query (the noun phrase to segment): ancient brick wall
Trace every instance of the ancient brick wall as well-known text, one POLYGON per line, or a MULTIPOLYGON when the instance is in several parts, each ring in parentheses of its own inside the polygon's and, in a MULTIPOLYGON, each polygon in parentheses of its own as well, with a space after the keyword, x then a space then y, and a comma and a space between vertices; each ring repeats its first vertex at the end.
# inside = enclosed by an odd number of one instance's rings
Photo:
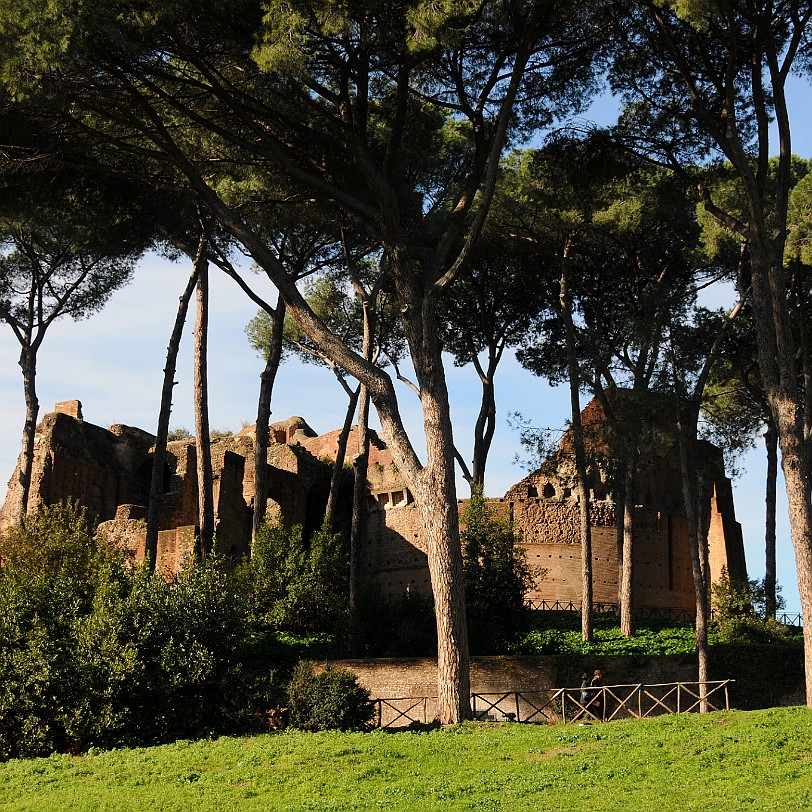
MULTIPOLYGON (((38 426, 31 507, 75 497, 101 520, 113 520, 122 505, 146 505, 151 473, 151 435, 133 427, 114 426, 109 430, 83 423, 78 401, 66 401, 38 426)), ((579 517, 571 455, 562 452, 548 465, 517 483, 502 500, 491 500, 493 508, 511 518, 537 578, 529 597, 534 600, 580 602, 580 556, 579 517)), ((694 600, 685 524, 680 507, 678 471, 672 454, 641 461, 636 504, 635 601, 638 606, 691 609, 694 600)), ((386 594, 431 593, 421 523, 410 494, 385 445, 373 435, 368 480, 370 503, 360 558, 361 574, 378 582, 386 594)), ((303 524, 306 536, 320 525, 327 499, 331 470, 329 459, 335 456, 338 431, 317 437, 300 417, 272 424, 269 454, 269 519, 281 518, 287 527, 303 524)), ((247 428, 234 437, 212 442, 218 550, 230 558, 249 551, 251 508, 254 496, 253 429, 247 428)), ((617 595, 617 552, 614 509, 604 471, 592 468, 589 485, 592 499, 594 597, 597 602, 614 603, 617 595)), ((170 442, 167 451, 167 473, 160 520, 161 530, 195 527, 199 520, 194 440, 170 442)), ((740 528, 735 520, 729 481, 718 475, 710 531, 711 569, 716 578, 724 564, 732 573, 745 571, 740 528)), ((342 485, 338 527, 348 525, 352 478, 348 472, 342 485)), ((141 529, 119 523, 116 533, 135 532, 128 546, 138 551, 141 529)), ((167 536, 166 559, 177 561, 177 543, 167 536)), ((349 454, 356 439, 350 436, 349 454)))
POLYGON ((427 596, 432 595, 426 556, 417 545, 422 546, 422 526, 416 509, 412 506, 402 507, 378 508, 367 513, 365 519, 365 530, 360 557, 360 570, 363 577, 376 581, 384 594, 401 595, 407 592, 415 592, 427 596))
MULTIPOLYGON (((517 691, 546 691, 552 688, 579 687, 582 673, 592 673, 596 667, 603 669, 605 685, 653 685, 677 682, 689 682, 697 680, 697 663, 695 655, 625 656, 598 656, 568 654, 543 656, 471 657, 471 691, 478 694, 496 694, 517 691)), ((731 707, 744 709, 803 704, 803 651, 765 645, 759 650, 752 647, 720 647, 711 650, 710 675, 711 680, 734 679, 730 689, 731 707), (758 660, 759 668, 753 669, 753 657, 758 660)), ((437 662, 430 658, 359 659, 333 661, 334 665, 351 669, 374 698, 434 697, 437 692, 437 662)), ((429 702, 430 715, 434 708, 429 702)))
POLYGON ((212 456, 212 464, 214 475, 213 487, 214 505, 216 519, 215 536, 215 552, 231 561, 236 561, 250 553, 252 525, 252 512, 243 497, 243 481, 245 465, 245 458, 220 446, 212 456))
POLYGON ((186 526, 160 531, 158 537, 158 550, 156 566, 156 571, 168 575, 175 574, 195 559, 197 531, 195 526, 186 526))
MULTIPOLYGON (((66 401, 58 405, 60 410, 45 415, 37 427, 28 511, 34 511, 45 505, 73 499, 84 505, 93 518, 108 520, 114 517, 119 504, 132 501, 132 495, 138 491, 138 470, 148 458, 152 436, 138 430, 127 433, 120 426, 118 433, 84 422, 81 418, 81 404, 77 401, 66 401)), ((9 484, 6 501, 0 514, 0 529, 12 521, 11 510, 19 492, 19 478, 16 470, 9 484)))

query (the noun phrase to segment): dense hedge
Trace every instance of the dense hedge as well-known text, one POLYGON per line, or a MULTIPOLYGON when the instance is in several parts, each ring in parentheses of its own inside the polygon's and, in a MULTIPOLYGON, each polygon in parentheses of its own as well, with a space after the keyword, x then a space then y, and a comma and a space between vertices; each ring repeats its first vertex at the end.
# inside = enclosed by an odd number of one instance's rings
POLYGON ((81 511, 70 505, 48 508, 2 536, 0 548, 0 757, 33 756, 58 751, 150 743, 203 734, 208 730, 227 732, 260 726, 274 694, 273 673, 246 670, 244 651, 246 637, 245 608, 226 576, 215 564, 190 567, 172 580, 130 568, 122 555, 91 533, 81 511))
MULTIPOLYGON (((300 532, 266 528, 253 559, 230 574, 213 561, 188 567, 172 580, 136 568, 88 527, 81 510, 67 504, 46 509, 0 536, 0 759, 167 741, 177 738, 243 732, 267 727, 269 709, 284 703, 284 683, 292 672, 296 677, 289 701, 299 727, 364 727, 368 698, 349 674, 330 672, 318 676, 298 659, 347 654, 399 656, 430 653, 436 644, 431 602, 416 595, 387 600, 374 590, 364 590, 356 616, 350 620, 346 607, 346 562, 339 538, 323 529, 305 543, 300 532)), ((594 644, 581 641, 577 617, 535 612, 534 629, 522 634, 523 619, 497 612, 480 577, 477 607, 490 606, 504 633, 489 638, 500 642, 492 653, 555 654, 572 659, 573 680, 588 659, 618 655, 693 654, 693 629, 687 624, 650 624, 631 639, 621 638, 614 618, 598 618, 594 644), (516 625, 513 642, 506 641, 508 616, 516 625)), ((787 631, 738 615, 732 627, 717 626, 711 655, 714 676, 736 678, 734 703, 743 709, 774 704, 804 680, 800 639, 774 646, 730 644, 747 635, 758 643, 765 639, 785 639, 787 631)))

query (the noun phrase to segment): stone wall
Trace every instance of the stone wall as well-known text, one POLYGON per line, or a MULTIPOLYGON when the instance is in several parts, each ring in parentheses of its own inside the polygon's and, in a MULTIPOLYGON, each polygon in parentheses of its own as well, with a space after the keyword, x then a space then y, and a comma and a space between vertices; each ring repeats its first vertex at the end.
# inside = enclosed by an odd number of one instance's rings
MULTIPOLYGON (((142 556, 143 519, 118 516, 121 506, 141 506, 146 515, 152 466, 152 434, 119 424, 108 430, 82 421, 79 401, 66 401, 43 419, 37 429, 30 509, 72 497, 85 505, 93 518, 114 523, 105 529, 119 537, 136 556, 142 556)), ((512 521, 536 578, 529 599, 537 601, 579 603, 581 579, 579 513, 571 455, 562 452, 511 488, 503 499, 489 501, 492 508, 512 521)), ((693 609, 694 601, 686 526, 680 505, 679 472, 673 453, 661 453, 641 460, 635 504, 635 602, 639 607, 693 609)), ((431 594, 422 523, 410 493, 385 446, 373 432, 367 485, 369 496, 359 562, 362 575, 377 582, 386 594, 413 592, 431 594)), ((298 416, 270 426, 268 519, 280 519, 288 528, 302 524, 306 538, 323 520, 339 431, 319 436, 298 416)), ((249 552, 254 491, 254 430, 251 426, 233 437, 215 439, 211 444, 215 497, 217 551, 232 560, 249 552)), ((160 522, 161 531, 183 530, 180 544, 171 533, 158 541, 169 546, 158 556, 177 563, 188 551, 187 528, 198 526, 198 498, 194 439, 168 443, 160 522)), ((593 465, 589 483, 592 501, 594 601, 616 603, 618 570, 615 512, 606 473, 593 465)), ((734 577, 746 576, 740 527, 735 520, 730 482, 720 472, 716 478, 709 539, 711 571, 716 579, 724 565, 734 577)), ((352 496, 352 473, 345 470, 339 495, 336 528, 348 534, 352 496)), ((705 455, 721 468, 721 453, 707 445, 705 455)), ((357 441, 354 430, 347 445, 350 460, 357 441)), ((0 527, 9 515, 1 513, 0 527)))
MULTIPOLYGON (((489 500, 489 507, 511 521, 535 578, 528 598, 534 602, 581 604, 581 576, 580 514, 571 455, 562 452, 515 485, 500 500, 489 500)), ((682 503, 679 461, 674 449, 641 458, 635 497, 634 593, 636 607, 695 611, 695 600, 688 532, 682 503)), ((373 486, 388 489, 377 493, 379 510, 368 514, 365 542, 362 546, 361 572, 375 579, 384 593, 396 595, 408 590, 430 594, 422 526, 416 508, 408 502, 406 489, 396 490, 396 482, 384 476, 389 469, 383 467, 382 479, 373 486)), ((747 578, 741 530, 735 516, 730 481, 724 476, 721 452, 709 444, 702 444, 703 453, 715 475, 708 542, 712 580, 717 582, 724 566, 735 579, 747 578)), ((618 593, 618 551, 615 509, 606 472, 594 466, 589 475, 592 539, 594 602, 616 604, 618 593)), ((462 516, 466 503, 460 502, 459 510, 462 516)))
MULTIPOLYGON (((471 659, 471 692, 478 694, 502 694, 515 691, 542 692, 564 687, 579 688, 583 672, 591 674, 595 668, 602 668, 605 685, 654 685, 677 682, 691 682, 697 679, 696 657, 691 655, 630 656, 551 655, 514 657, 475 657, 471 659)), ((734 679, 729 691, 731 708, 746 709, 803 704, 804 692, 803 651, 799 648, 746 646, 742 647, 718 647, 711 650, 711 680, 734 679)), ((355 673, 374 698, 395 699, 436 697, 437 661, 429 658, 359 659, 333 661, 334 665, 347 668, 355 673)), ((428 707, 430 719, 435 704, 430 700, 428 707)))

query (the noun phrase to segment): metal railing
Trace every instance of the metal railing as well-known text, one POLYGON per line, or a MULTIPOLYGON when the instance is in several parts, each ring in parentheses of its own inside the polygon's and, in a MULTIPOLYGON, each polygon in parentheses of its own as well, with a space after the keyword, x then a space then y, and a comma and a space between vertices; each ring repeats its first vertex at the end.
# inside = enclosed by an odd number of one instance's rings
MULTIPOLYGON (((674 607, 635 607, 633 614, 636 620, 693 621, 695 616, 694 610, 674 607)), ((581 613, 581 606, 580 602, 539 599, 529 599, 526 604, 532 609, 540 611, 581 613)), ((801 613, 777 613, 776 620, 780 623, 787 626, 798 628, 803 627, 803 618, 801 613)), ((618 603, 594 603, 592 610, 593 615, 618 614, 618 603)), ((715 616, 712 609, 709 616, 715 616)))
POLYGON ((799 628, 803 627, 803 618, 801 613, 780 613, 776 615, 776 620, 784 625, 799 628))
MULTIPOLYGON (((721 681, 615 685, 584 688, 558 688, 545 691, 510 691, 498 693, 472 693, 471 704, 474 718, 486 721, 504 721, 539 724, 583 722, 607 722, 622 718, 643 718, 660 715, 698 712, 704 706, 707 711, 729 710, 729 687, 734 680, 721 681)), ((436 697, 376 698, 377 726, 386 729, 430 724, 436 716, 436 697)))

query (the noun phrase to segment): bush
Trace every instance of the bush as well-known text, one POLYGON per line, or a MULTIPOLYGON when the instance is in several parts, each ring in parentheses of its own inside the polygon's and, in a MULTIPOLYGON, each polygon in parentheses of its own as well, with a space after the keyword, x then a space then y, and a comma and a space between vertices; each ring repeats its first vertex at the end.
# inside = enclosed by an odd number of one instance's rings
POLYGON ((392 596, 383 594, 378 584, 370 583, 361 588, 353 620, 348 648, 351 656, 376 657, 394 657, 435 656, 437 651, 436 622, 432 598, 413 592, 392 596))
POLYGON ((279 524, 263 525, 257 535, 251 561, 242 566, 235 578, 250 597, 250 606, 254 622, 269 624, 277 630, 301 635, 342 630, 346 624, 348 608, 348 559, 339 535, 332 532, 326 524, 305 541, 300 525, 289 531, 279 524))
POLYGON ((81 510, 70 504, 47 508, 2 536, 0 547, 3 557, 0 572, 0 758, 46 755, 54 751, 81 751, 93 746, 139 745, 198 735, 207 731, 236 732, 259 727, 272 700, 273 678, 268 668, 249 673, 243 664, 247 629, 244 604, 216 563, 190 567, 171 582, 142 570, 130 573, 121 556, 92 534, 81 510))
MULTIPOLYGON (((3 533, 0 542, 0 686, 0 757, 43 755, 75 746, 79 735, 76 731, 88 722, 89 716, 110 717, 101 706, 107 692, 87 685, 85 657, 98 655, 105 647, 104 641, 83 645, 82 623, 93 611, 96 593, 102 589, 115 594, 126 580, 122 557, 93 535, 82 509, 68 502, 45 509, 3 533)), ((97 676, 107 678, 106 671, 97 676)))
POLYGON ((525 628, 529 617, 525 596, 534 580, 523 552, 518 546, 515 534, 508 520, 496 514, 487 504, 480 491, 472 497, 463 516, 464 528, 462 532, 463 565, 470 644, 474 653, 492 653, 501 650, 525 628))
MULTIPOLYGON (((731 579, 723 566, 719 581, 712 586, 712 597, 713 617, 711 627, 716 633, 720 641, 727 643, 771 643, 780 642, 792 635, 792 630, 781 624, 773 618, 764 617, 765 607, 763 582, 753 579, 742 581, 731 579)), ((777 598, 778 609, 784 608, 783 598, 778 593, 777 598)), ((776 591, 780 594, 780 586, 776 591)))
POLYGON ((288 690, 288 702, 291 725, 302 730, 311 731, 335 729, 344 731, 368 729, 374 716, 374 705, 367 690, 358 684, 356 675, 348 670, 327 665, 322 672, 316 673, 314 664, 310 661, 300 661, 295 667, 288 690))

